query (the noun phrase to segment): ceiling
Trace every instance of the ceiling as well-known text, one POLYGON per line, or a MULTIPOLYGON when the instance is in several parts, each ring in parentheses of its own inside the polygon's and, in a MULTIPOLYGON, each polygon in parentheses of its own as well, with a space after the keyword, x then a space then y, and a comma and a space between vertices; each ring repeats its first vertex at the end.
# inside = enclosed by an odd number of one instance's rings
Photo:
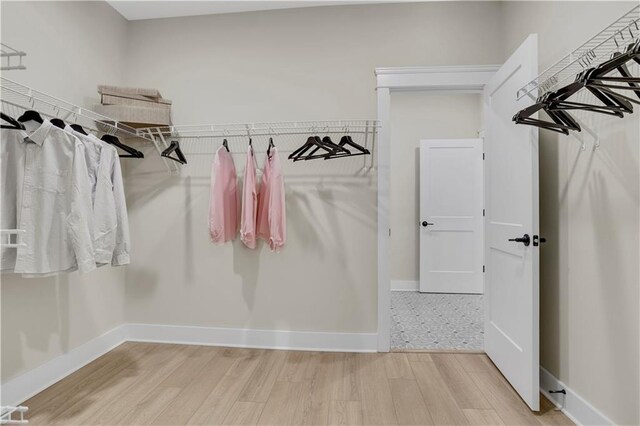
POLYGON ((155 1, 151 0, 141 1, 107 0, 110 5, 128 20, 135 20, 189 16, 257 11, 336 5, 384 3, 393 2, 380 0, 374 1, 292 1, 272 1, 268 0, 250 1, 241 0, 231 1, 155 1))

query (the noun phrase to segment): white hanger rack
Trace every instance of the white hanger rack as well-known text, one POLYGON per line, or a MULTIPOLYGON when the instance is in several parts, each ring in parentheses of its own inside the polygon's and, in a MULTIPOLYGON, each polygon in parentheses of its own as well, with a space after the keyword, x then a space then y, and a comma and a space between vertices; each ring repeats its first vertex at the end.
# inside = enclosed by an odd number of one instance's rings
MULTIPOLYGON (((2 104, 16 109, 20 111, 31 109, 35 109, 43 116, 50 118, 59 118, 66 122, 75 123, 97 134, 108 134, 117 136, 123 139, 127 138, 140 139, 153 143, 159 155, 169 145, 161 146, 156 138, 140 133, 134 128, 111 118, 50 95, 4 77, 0 77, 0 100, 2 104)), ((171 171, 170 164, 166 168, 171 171)))
MULTIPOLYGON (((636 6, 631 10, 587 41, 554 64, 533 80, 519 90, 516 95, 518 100, 526 96, 534 100, 548 92, 554 91, 574 80, 578 74, 584 70, 595 66, 609 59, 614 52, 626 50, 627 46, 640 38, 640 6, 636 6)), ((595 148, 600 147, 600 140, 597 132, 578 118, 573 116, 584 132, 591 136, 595 148)), ((571 132, 571 135, 581 143, 581 151, 586 149, 585 137, 581 133, 571 132)))
MULTIPOLYGON (((156 139, 158 145, 168 146, 171 140, 187 141, 200 140, 210 140, 217 144, 224 138, 228 138, 229 144, 239 143, 246 144, 248 138, 271 137, 275 138, 288 135, 301 135, 300 145, 304 142, 304 135, 329 134, 337 134, 341 133, 359 136, 365 146, 369 146, 372 154, 377 134, 377 130, 380 126, 378 121, 373 119, 353 120, 297 121, 217 124, 191 125, 183 125, 141 128, 137 130, 139 136, 156 139)), ((179 171, 179 163, 164 159, 169 167, 173 167, 172 171, 179 171)))
POLYGON ((526 96, 534 98, 542 95, 547 92, 552 91, 574 80, 577 74, 586 69, 595 66, 604 61, 609 59, 613 53, 619 50, 626 50, 628 44, 632 43, 640 37, 640 6, 636 6, 623 16, 550 67, 533 80, 517 91, 517 99, 519 100, 526 96))
POLYGON ((29 421, 24 419, 24 414, 28 411, 28 407, 22 406, 16 406, 18 407, 10 406, 2 406, 0 410, 0 424, 27 424, 29 421), (18 418, 13 418, 15 414, 18 418))
POLYGON ((3 43, 0 43, 0 56, 2 59, 1 71, 12 70, 25 70, 26 66, 22 64, 23 58, 27 54, 23 51, 19 51, 3 43), (12 59, 17 59, 18 63, 12 66, 12 59))

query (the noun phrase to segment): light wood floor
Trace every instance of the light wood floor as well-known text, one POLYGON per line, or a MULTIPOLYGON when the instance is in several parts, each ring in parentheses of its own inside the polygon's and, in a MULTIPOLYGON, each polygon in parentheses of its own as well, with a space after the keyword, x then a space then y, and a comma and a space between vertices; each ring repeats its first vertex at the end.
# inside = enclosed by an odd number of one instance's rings
POLYGON ((568 425, 573 424, 544 398, 540 414, 531 413, 485 355, 474 354, 418 353, 362 354, 282 351, 139 343, 130 342, 120 346, 25 402, 30 407, 28 418, 33 425, 106 425, 119 424, 136 425, 151 424, 174 425, 192 424, 331 425, 386 424, 445 425, 568 425))

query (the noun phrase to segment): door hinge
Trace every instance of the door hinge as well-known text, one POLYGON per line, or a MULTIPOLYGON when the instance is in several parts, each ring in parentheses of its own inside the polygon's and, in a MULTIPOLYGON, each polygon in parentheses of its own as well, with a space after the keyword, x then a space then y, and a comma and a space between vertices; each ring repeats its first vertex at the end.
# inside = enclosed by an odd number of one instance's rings
POLYGON ((483 217, 486 216, 486 212, 484 208, 483 210, 482 214, 483 212, 483 217))
POLYGON ((483 156, 482 157, 484 161, 485 159, 485 154, 483 151, 483 156))
POLYGON ((391 230, 389 227, 389 237, 391 237, 391 230))
POLYGON ((486 269, 485 265, 483 265, 483 273, 485 273, 486 269))

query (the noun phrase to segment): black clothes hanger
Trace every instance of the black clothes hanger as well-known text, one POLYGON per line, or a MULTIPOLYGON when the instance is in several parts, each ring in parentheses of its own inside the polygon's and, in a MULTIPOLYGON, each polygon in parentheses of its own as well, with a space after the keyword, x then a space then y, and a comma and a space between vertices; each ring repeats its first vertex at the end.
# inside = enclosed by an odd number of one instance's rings
POLYGON ((180 146, 178 141, 172 141, 169 147, 162 152, 160 156, 173 160, 182 164, 187 164, 187 161, 181 150, 180 146), (171 157, 171 153, 175 152, 176 157, 171 157))
POLYGON ((115 146, 128 153, 123 155, 121 153, 120 157, 127 158, 144 158, 144 154, 136 149, 123 144, 119 140, 116 136, 106 134, 101 137, 101 140, 105 142, 115 146))
POLYGON ((311 149, 313 149, 310 155, 316 152, 320 149, 327 151, 327 153, 331 153, 331 148, 326 147, 325 145, 319 137, 320 136, 310 136, 304 144, 289 155, 288 158, 293 160, 293 162, 303 160, 307 157, 303 157, 304 154, 311 149))
POLYGON ((5 129, 12 129, 25 130, 25 126, 23 124, 16 120, 12 117, 4 113, 0 112, 1 116, 0 118, 5 121, 9 123, 9 125, 1 125, 0 128, 5 129))
POLYGON ((536 103, 520 111, 513 117, 513 121, 517 124, 522 124, 529 125, 568 135, 570 130, 581 131, 581 129, 577 122, 567 113, 561 110, 553 111, 548 111, 545 109, 548 105, 547 99, 550 94, 545 94, 538 99, 536 103), (532 118, 532 116, 541 111, 546 111, 552 122, 546 121, 539 118, 532 118))
POLYGON ((271 149, 273 147, 275 147, 275 145, 272 138, 270 137, 267 151, 267 155, 270 159, 271 149))
POLYGON ((74 130, 84 135, 88 135, 88 134, 83 128, 83 127, 77 124, 71 124, 70 127, 74 130))
POLYGON ((222 144, 224 148, 225 148, 227 152, 229 152, 228 143, 227 139, 223 139, 223 143, 222 144))
POLYGON ((313 155, 321 148, 317 147, 307 156, 303 160, 323 159, 330 155, 338 153, 350 154, 350 151, 342 146, 334 143, 329 136, 326 136, 320 140, 321 144, 330 152, 325 154, 313 155))
POLYGON ((349 135, 343 136, 338 144, 339 146, 343 147, 347 145, 358 151, 358 152, 346 154, 347 153, 338 153, 332 154, 325 156, 325 160, 352 156, 369 155, 370 151, 360 145, 355 143, 349 135))
POLYGON ((63 129, 67 126, 66 125, 61 119, 58 118, 54 118, 49 121, 52 123, 52 124, 61 129, 63 129))
POLYGON ((549 93, 546 99, 547 106, 544 108, 547 110, 583 110, 605 114, 619 117, 623 117, 625 112, 632 112, 633 110, 631 103, 622 100, 617 97, 609 96, 598 89, 587 85, 588 79, 591 72, 596 69, 592 68, 585 71, 578 75, 574 82, 553 92, 549 93), (584 88, 585 88, 605 105, 597 105, 580 102, 571 101, 567 100, 584 88))
POLYGON ((42 117, 37 111, 33 110, 26 110, 18 119, 18 121, 22 122, 33 121, 38 122, 36 123, 42 124, 44 120, 43 119, 42 117))

